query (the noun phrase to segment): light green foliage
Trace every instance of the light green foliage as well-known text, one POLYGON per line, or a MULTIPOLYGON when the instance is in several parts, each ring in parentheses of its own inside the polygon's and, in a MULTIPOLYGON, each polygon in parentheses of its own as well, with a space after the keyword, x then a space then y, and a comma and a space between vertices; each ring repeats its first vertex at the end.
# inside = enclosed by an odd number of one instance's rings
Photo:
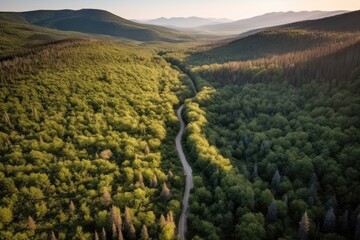
POLYGON ((36 230, 34 234, 39 237, 52 231, 61 238, 61 232, 66 233, 66 239, 88 239, 94 234, 94 228, 101 233, 103 226, 108 234, 112 232, 112 223, 109 219, 112 205, 119 208, 123 213, 126 205, 132 209, 133 222, 136 232, 139 236, 143 225, 147 226, 150 237, 159 237, 159 226, 155 223, 161 214, 166 214, 171 210, 178 214, 181 208, 181 192, 175 189, 170 196, 175 201, 168 204, 160 201, 161 186, 165 184, 171 188, 174 179, 167 179, 166 175, 171 168, 175 178, 182 177, 182 169, 175 150, 174 139, 178 128, 177 119, 173 110, 179 102, 178 98, 185 87, 181 83, 179 74, 162 59, 151 51, 142 47, 94 40, 75 40, 51 45, 30 55, 0 63, 2 85, 0 87, 0 112, 2 117, 6 112, 7 118, 1 118, 0 125, 0 195, 1 228, 6 225, 6 232, 0 233, 12 239, 20 239, 22 235, 27 236, 26 222, 28 216, 32 216, 36 222, 36 230), (137 182, 139 173, 143 175, 141 182, 137 182), (144 153, 145 146, 150 149, 144 153), (16 221, 11 220, 16 216, 16 221))

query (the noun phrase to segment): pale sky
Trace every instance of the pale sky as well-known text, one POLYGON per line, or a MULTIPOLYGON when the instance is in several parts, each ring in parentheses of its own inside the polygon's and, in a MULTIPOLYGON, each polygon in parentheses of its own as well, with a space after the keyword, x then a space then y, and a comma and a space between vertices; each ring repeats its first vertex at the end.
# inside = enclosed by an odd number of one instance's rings
POLYGON ((42 9, 71 9, 94 8, 107 10, 115 14, 128 19, 148 19, 160 17, 187 17, 192 16, 222 18, 228 18, 236 20, 254 16, 270 12, 287 11, 318 10, 360 10, 360 0, 249 0, 155 0, 0 0, 0 11, 26 11, 42 9))

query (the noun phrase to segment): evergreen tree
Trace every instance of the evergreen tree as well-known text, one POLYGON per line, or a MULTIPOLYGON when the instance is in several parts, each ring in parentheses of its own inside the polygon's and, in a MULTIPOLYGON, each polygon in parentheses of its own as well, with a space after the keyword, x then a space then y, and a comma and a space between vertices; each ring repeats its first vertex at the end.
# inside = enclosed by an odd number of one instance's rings
POLYGON ((74 213, 76 209, 75 205, 74 205, 73 201, 70 201, 69 208, 70 212, 74 213))
POLYGON ((132 218, 130 210, 128 207, 125 207, 125 227, 128 239, 136 239, 136 231, 134 226, 132 222, 132 218))
POLYGON ((27 225, 28 229, 33 230, 37 229, 36 228, 36 223, 32 217, 30 216, 28 216, 28 224, 27 225))
POLYGON ((56 236, 55 235, 54 231, 52 231, 51 234, 51 240, 57 240, 56 236))
POLYGON ((254 164, 254 166, 252 175, 252 179, 254 180, 258 178, 258 165, 256 161, 254 164))
POLYGON ((166 183, 163 183, 162 187, 162 191, 160 195, 160 197, 161 197, 163 201, 165 201, 169 200, 169 199, 171 196, 170 190, 167 186, 166 183))
POLYGON ((118 240, 124 240, 124 238, 122 233, 122 229, 120 228, 118 228, 118 240))
POLYGON ((114 206, 112 206, 111 211, 111 221, 117 228, 121 228, 122 227, 122 223, 121 212, 119 208, 114 206))
POLYGON ((169 180, 173 178, 174 176, 171 170, 169 170, 168 173, 167 177, 168 179, 169 180))
POLYGON ((136 231, 134 226, 133 223, 131 223, 129 228, 128 231, 128 235, 129 239, 133 240, 137 239, 136 235, 136 231))
POLYGON ((301 222, 300 220, 299 225, 298 236, 300 240, 307 240, 308 238, 308 234, 310 226, 309 219, 307 213, 307 211, 306 210, 302 217, 301 222))
POLYGON ((273 198, 273 200, 269 207, 268 206, 268 210, 267 214, 266 219, 271 222, 271 221, 275 221, 277 218, 277 208, 275 200, 273 198))
POLYGON ((152 178, 152 187, 157 187, 158 185, 158 180, 156 175, 154 174, 152 178))
POLYGON ((163 214, 161 214, 159 222, 159 224, 161 228, 165 226, 166 222, 166 220, 163 214))
POLYGON ((273 191, 277 192, 280 184, 281 178, 280 174, 278 170, 277 168, 273 176, 271 184, 271 189, 272 187, 273 191))
POLYGON ((335 230, 336 224, 336 218, 333 207, 332 209, 331 207, 327 212, 325 218, 323 225, 323 231, 326 233, 334 232, 336 229, 335 230))
POLYGON ((107 189, 104 189, 103 192, 102 198, 101 200, 103 204, 103 205, 108 206, 111 204, 112 200, 111 196, 107 189))
POLYGON ((149 238, 148 231, 146 225, 143 225, 141 233, 141 240, 148 240, 149 238))
POLYGON ((112 235, 113 239, 116 239, 117 235, 117 228, 114 222, 112 224, 112 235))
POLYGON ((102 229, 102 240, 106 240, 107 239, 106 235, 106 231, 104 227, 102 229))
POLYGON ((97 231, 95 231, 94 238, 95 240, 99 240, 99 237, 97 231))

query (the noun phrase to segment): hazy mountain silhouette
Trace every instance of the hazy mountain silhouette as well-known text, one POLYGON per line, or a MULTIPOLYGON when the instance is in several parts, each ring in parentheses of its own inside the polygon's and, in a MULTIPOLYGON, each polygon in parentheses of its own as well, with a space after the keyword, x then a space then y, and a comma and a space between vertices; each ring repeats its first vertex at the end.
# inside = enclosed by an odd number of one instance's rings
POLYGON ((220 19, 215 18, 211 18, 191 17, 177 17, 167 18, 161 17, 161 18, 139 21, 147 24, 151 24, 155 25, 172 27, 179 28, 194 28, 206 25, 223 23, 232 22, 232 20, 224 18, 218 18, 220 19))
POLYGON ((167 28, 136 23, 125 19, 103 10, 89 9, 83 9, 81 10, 43 10, 17 13, 13 12, 6 12, 0 13, 0 18, 22 23, 32 24, 60 30, 81 32, 86 33, 99 34, 125 38, 141 41, 181 41, 189 39, 191 38, 172 29, 167 28))
POLYGON ((209 47, 207 51, 196 53, 190 57, 190 61, 194 63, 208 59, 206 63, 221 63, 231 61, 248 60, 270 56, 274 54, 280 54, 310 49, 314 47, 323 46, 327 43, 333 42, 340 37, 345 37, 348 35, 360 31, 360 24, 355 24, 360 22, 360 10, 339 15, 316 20, 304 21, 260 30, 246 36, 246 34, 242 35, 237 39, 229 40, 217 43, 209 47))
POLYGON ((234 22, 219 24, 211 25, 200 27, 199 29, 210 33, 227 34, 238 34, 246 32, 255 29, 276 26, 300 21, 317 19, 336 15, 341 14, 347 11, 333 11, 329 12, 323 11, 307 11, 295 12, 291 11, 289 12, 277 12, 269 13, 262 15, 246 19, 240 20, 234 22))

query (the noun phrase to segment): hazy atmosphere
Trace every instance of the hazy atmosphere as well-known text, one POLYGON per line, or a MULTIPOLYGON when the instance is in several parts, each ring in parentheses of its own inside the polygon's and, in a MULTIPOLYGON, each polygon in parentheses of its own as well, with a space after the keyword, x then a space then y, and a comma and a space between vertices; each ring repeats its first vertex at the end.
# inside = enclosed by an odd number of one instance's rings
POLYGON ((127 0, 0 0, 0 240, 239 240, 360 240, 360 0, 250 0, 127 0))
POLYGON ((356 0, 335 0, 337 1, 319 0, 315 1, 309 0, 258 0, 248 1, 242 0, 238 1, 230 0, 192 0, 174 1, 152 0, 134 0, 130 1, 116 0, 106 0, 102 1, 90 0, 79 0, 75 1, 71 0, 56 1, 40 0, 0 0, 0 9, 3 11, 25 11, 39 9, 70 9, 93 8, 106 10, 128 19, 142 19, 162 17, 171 17, 180 16, 184 17, 195 16, 205 17, 230 18, 235 20, 262 14, 269 12, 286 11, 321 10, 327 11, 338 10, 354 10, 360 8, 360 1, 356 0))

